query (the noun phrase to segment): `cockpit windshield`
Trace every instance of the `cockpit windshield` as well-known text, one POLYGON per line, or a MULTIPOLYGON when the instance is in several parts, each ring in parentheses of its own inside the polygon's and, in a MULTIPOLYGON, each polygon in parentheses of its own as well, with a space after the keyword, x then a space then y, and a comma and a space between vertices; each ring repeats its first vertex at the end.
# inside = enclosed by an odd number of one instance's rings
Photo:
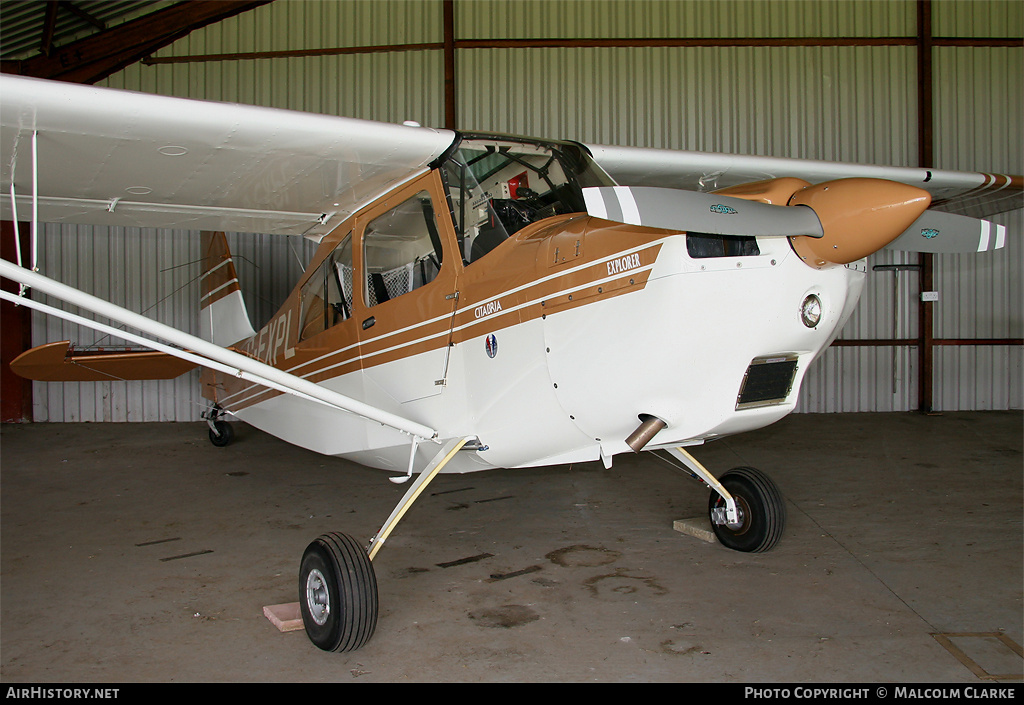
POLYGON ((472 135, 464 137, 458 148, 443 165, 442 172, 446 182, 452 214, 465 263, 471 264, 488 253, 504 240, 527 225, 555 215, 586 211, 582 189, 593 186, 610 186, 614 183, 592 160, 582 147, 571 143, 521 140, 515 138, 472 135))

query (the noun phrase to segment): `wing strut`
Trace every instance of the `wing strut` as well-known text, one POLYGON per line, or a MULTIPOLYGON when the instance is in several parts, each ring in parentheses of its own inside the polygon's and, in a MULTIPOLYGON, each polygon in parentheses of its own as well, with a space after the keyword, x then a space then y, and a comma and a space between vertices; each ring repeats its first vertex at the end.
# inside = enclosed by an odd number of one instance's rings
MULTIPOLYGON (((33 131, 31 140, 32 184, 32 191, 31 206, 32 216, 30 234, 30 269, 34 272, 38 271, 37 265, 38 207, 38 131, 33 131)), ((10 186, 10 193, 16 253, 19 267, 23 262, 17 212, 17 198, 13 176, 16 166, 17 155, 15 150, 11 166, 12 178, 10 186)), ((25 285, 21 283, 19 292, 23 295, 26 289, 25 285)))
MULTIPOLYGON (((153 347, 162 344, 161 351, 186 359, 195 357, 206 358, 200 364, 213 367, 215 363, 238 377, 304 398, 311 399, 379 423, 409 435, 436 441, 437 432, 429 427, 327 389, 310 381, 244 355, 224 348, 101 299, 4 260, 0 260, 0 275, 19 283, 186 349, 181 349, 140 338, 141 344, 153 347)), ((15 302, 36 307, 45 305, 5 293, 4 298, 12 297, 15 302)), ((101 331, 103 324, 83 318, 78 322, 101 331)), ((115 331, 115 335, 132 340, 125 331, 115 331)), ((49 313, 74 315, 52 309, 49 313)))

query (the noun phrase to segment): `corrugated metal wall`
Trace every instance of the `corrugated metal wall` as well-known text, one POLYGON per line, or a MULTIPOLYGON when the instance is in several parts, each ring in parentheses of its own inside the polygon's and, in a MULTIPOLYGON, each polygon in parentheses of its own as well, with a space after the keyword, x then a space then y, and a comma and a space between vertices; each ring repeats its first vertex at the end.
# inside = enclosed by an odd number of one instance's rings
MULTIPOLYGON (((104 81, 101 85, 193 98, 235 102, 393 122, 414 120, 426 125, 443 124, 443 59, 440 51, 405 51, 401 52, 151 65, 135 64, 104 81)), ((155 54, 160 57, 329 49, 341 47, 399 45, 442 41, 441 3, 434 0, 285 1, 278 1, 197 31, 155 54)))
MULTIPOLYGON (((880 46, 459 48, 456 55, 457 116, 460 127, 618 144, 911 165, 918 161, 916 48, 892 43, 880 46)), ((916 1, 750 1, 676 2, 637 0, 588 1, 455 0, 457 40, 695 37, 704 38, 915 37, 916 1)), ((191 97, 236 101, 396 122, 411 119, 437 127, 444 122, 444 68, 441 50, 132 66, 107 80, 106 85, 191 97)), ((441 1, 278 2, 196 32, 158 53, 161 57, 441 42, 443 38, 441 1)), ((934 53, 935 166, 1022 173, 1022 48, 936 47, 934 53)), ((1020 338, 1024 333, 1022 220, 1019 212, 998 219, 1011 226, 1011 244, 997 254, 936 258, 936 338, 1020 338)), ((846 347, 832 347, 808 374, 798 409, 805 411, 909 410, 917 407, 917 351, 915 347, 846 347)), ((943 346, 935 354, 935 409, 1023 408, 1024 355, 1020 346, 943 346)), ((137 382, 140 391, 85 391, 86 385, 37 385, 37 419, 185 420, 198 417, 197 386, 184 379, 158 391, 175 401, 150 403, 151 387, 137 382), (108 409, 108 398, 125 399, 108 409)), ((846 339, 916 338, 918 273, 872 273, 861 305, 843 334, 846 339)), ((933 3, 933 34, 938 37, 1020 37, 1024 32, 1024 7, 1018 2, 957 0, 933 3)), ((121 286, 125 261, 156 270, 192 258, 189 233, 146 233, 154 260, 144 259, 142 241, 93 252, 91 290, 121 286)), ((89 248, 88 239, 48 228, 47 267, 55 249, 89 248)), ((126 300, 136 311, 145 308, 180 280, 139 289, 126 300)), ((194 326, 194 307, 188 304, 160 314, 187 330, 194 326)), ((916 255, 882 252, 870 264, 915 263, 916 255)), ((278 243, 254 240, 251 261, 261 263, 278 243)), ((262 272, 281 292, 294 272, 262 272)), ((37 323, 37 338, 53 339, 53 333, 37 323)))
MULTIPOLYGON (((1021 48, 939 47, 934 56, 936 81, 935 102, 936 130, 935 153, 937 163, 952 169, 968 169, 983 163, 988 171, 1021 174, 1024 167, 1024 64, 1021 48)), ((1005 250, 967 257, 945 256, 936 258, 935 283, 940 296, 935 323, 936 338, 1021 338, 1024 334, 1024 213, 1017 211, 992 218, 1007 226, 1012 235, 1005 250)), ((935 361, 936 409, 1000 409, 1024 407, 1024 349, 1020 346, 971 346, 939 346, 935 361)), ((1023 4, 1017 2, 1015 13, 1010 3, 981 3, 974 13, 938 3, 937 30, 963 36, 1021 36, 1023 4)))
MULTIPOLYGON (((187 232, 126 228, 47 226, 45 244, 41 251, 40 270, 48 276, 164 322, 170 322, 188 332, 197 333, 198 287, 188 286, 189 278, 198 275, 196 261, 199 257, 198 242, 187 232)), ((193 419, 202 409, 197 372, 172 381, 80 383, 34 383, 34 420, 39 421, 145 421, 193 419)), ((33 316, 33 343, 37 344, 68 339, 80 347, 127 345, 124 340, 107 337, 93 330, 35 312, 33 316)), ((60 307, 60 303, 47 297, 44 302, 60 307)))
MULTIPOLYGON (((45 245, 41 253, 40 270, 51 277, 198 336, 200 253, 198 234, 189 231, 66 225, 46 228, 45 245)), ((199 373, 195 371, 171 381, 116 381, 97 383, 33 383, 33 413, 35 421, 181 421, 198 419, 206 404, 199 392, 199 373)), ((303 239, 250 234, 227 233, 251 321, 258 327, 267 322, 286 298, 313 253, 315 245, 303 239)), ((124 347, 129 342, 99 333, 88 328, 34 311, 33 316, 33 345, 69 339, 78 347, 124 347)), ((108 320, 83 312, 82 316, 117 326, 108 320)), ((60 301, 43 296, 43 302, 62 308, 60 301)))

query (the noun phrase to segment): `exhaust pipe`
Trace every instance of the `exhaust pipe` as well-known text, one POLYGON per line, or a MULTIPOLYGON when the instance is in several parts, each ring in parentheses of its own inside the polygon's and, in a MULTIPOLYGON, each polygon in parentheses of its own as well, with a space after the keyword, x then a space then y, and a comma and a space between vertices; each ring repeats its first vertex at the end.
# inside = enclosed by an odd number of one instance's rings
POLYGON ((634 452, 640 452, 658 432, 666 426, 665 422, 658 418, 647 414, 641 414, 640 417, 642 423, 628 436, 625 442, 634 452))

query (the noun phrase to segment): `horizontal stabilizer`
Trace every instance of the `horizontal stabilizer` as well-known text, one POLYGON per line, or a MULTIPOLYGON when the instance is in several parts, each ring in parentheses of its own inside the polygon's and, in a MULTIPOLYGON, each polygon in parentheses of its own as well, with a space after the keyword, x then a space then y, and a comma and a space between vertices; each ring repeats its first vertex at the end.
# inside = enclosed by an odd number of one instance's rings
POLYGON ((588 212, 592 216, 617 222, 679 231, 723 235, 771 237, 807 236, 819 238, 825 234, 816 215, 810 208, 770 205, 731 196, 653 187, 595 187, 583 189, 588 212))
POLYGON ((20 297, 11 292, 0 290, 0 299, 29 307, 156 350, 266 387, 354 414, 404 433, 424 439, 435 439, 437 432, 424 425, 325 388, 309 380, 279 369, 243 354, 224 348, 101 299, 0 258, 0 276, 34 289, 172 344, 163 343, 55 308, 36 300, 20 297))
POLYGON ((146 350, 111 352, 76 351, 67 340, 36 347, 24 352, 12 361, 10 366, 13 372, 24 378, 39 381, 103 381, 126 380, 158 380, 173 379, 198 367, 193 363, 165 353, 146 350))
POLYGON ((886 249, 933 253, 969 253, 980 252, 1002 248, 1005 243, 1006 227, 983 220, 944 212, 929 210, 923 214, 901 235, 888 245, 886 249))

